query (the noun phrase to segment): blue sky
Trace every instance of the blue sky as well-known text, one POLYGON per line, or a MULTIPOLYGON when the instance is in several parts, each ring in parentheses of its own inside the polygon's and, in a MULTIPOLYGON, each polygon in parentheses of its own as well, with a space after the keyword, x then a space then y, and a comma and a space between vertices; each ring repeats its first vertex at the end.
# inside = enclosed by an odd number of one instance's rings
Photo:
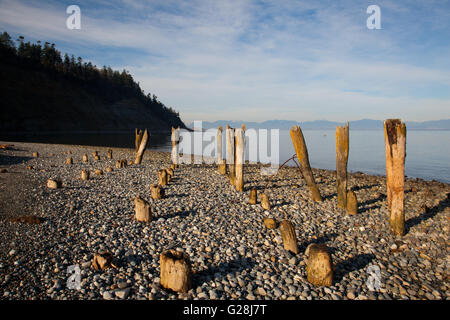
POLYGON ((302 121, 321 119, 340 121, 365 118, 382 119, 396 117, 411 121, 420 121, 450 118, 450 1, 299 1, 203 0, 181 1, 167 0, 145 1, 130 0, 94 1, 32 1, 0 0, 0 31, 6 30, 15 37, 22 35, 27 39, 54 42, 61 51, 80 56, 98 66, 109 65, 115 69, 128 69, 146 92, 155 93, 161 101, 177 110, 186 123, 196 120, 230 120, 261 121, 273 119, 284 119, 302 121), (80 5, 81 11, 81 30, 66 29, 66 7, 72 4, 80 5), (377 4, 381 9, 381 30, 369 30, 366 26, 367 6, 377 4))

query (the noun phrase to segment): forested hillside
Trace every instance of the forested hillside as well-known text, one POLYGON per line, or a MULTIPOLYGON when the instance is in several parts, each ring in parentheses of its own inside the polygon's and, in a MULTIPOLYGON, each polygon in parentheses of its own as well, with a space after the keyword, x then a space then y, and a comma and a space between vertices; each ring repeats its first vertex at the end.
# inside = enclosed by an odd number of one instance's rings
POLYGON ((134 128, 147 128, 153 132, 169 131, 172 126, 185 128, 176 111, 160 102, 154 94, 145 94, 126 69, 120 72, 105 66, 100 68, 66 53, 63 57, 53 44, 39 42, 35 43, 25 42, 23 36, 17 39, 17 45, 5 31, 0 37, 0 131, 7 132, 97 131, 111 131, 134 130, 134 128))

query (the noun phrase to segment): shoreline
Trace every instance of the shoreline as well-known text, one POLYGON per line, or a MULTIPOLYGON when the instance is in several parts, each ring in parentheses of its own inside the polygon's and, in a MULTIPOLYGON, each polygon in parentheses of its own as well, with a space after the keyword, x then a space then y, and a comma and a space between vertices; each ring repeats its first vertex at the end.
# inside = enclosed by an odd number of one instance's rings
POLYGON ((253 187, 261 193, 266 181, 260 174, 261 165, 251 164, 244 168, 244 193, 237 192, 230 186, 227 178, 217 173, 215 165, 183 165, 175 171, 175 178, 165 187, 166 199, 151 200, 149 185, 157 182, 157 170, 170 165, 170 152, 146 150, 142 164, 116 170, 114 163, 119 159, 134 159, 134 149, 37 143, 1 142, 14 145, 15 150, 0 150, 0 167, 8 171, 1 174, 0 267, 1 299, 197 299, 338 299, 448 299, 450 295, 447 260, 450 184, 411 178, 405 179, 405 206, 407 233, 402 239, 390 235, 386 218, 385 177, 356 172, 348 175, 349 186, 358 195, 358 215, 349 216, 336 207, 334 170, 312 169, 324 201, 320 203, 311 202, 307 188, 295 167, 283 167, 272 180, 267 191, 273 208, 269 211, 248 203, 248 188, 253 187), (185 294, 168 293, 159 286, 159 253, 171 246, 181 247, 189 256, 194 270, 194 288, 185 294), (335 281, 331 287, 315 287, 307 282, 304 252, 308 243, 326 243, 331 248, 335 268, 335 281), (284 250, 278 229, 268 230, 261 221, 266 217, 292 220, 301 252, 295 255, 284 250), (95 272, 90 266, 93 255, 101 249, 110 250, 119 262, 119 268, 95 272), (150 203, 154 217, 148 225, 134 221, 133 198, 138 194, 150 203), (66 289, 67 267, 74 264, 81 265, 81 291, 66 289), (366 285, 368 265, 378 265, 381 271, 382 285, 379 292, 371 292, 366 285), (43 223, 34 225, 11 222, 7 218, 30 214, 45 219, 43 223), (50 190, 45 185, 47 178, 60 178, 63 182, 62 189, 50 190), (78 177, 82 168, 91 171, 92 178, 84 182, 78 177), (93 161, 91 153, 99 150, 100 161, 93 161), (92 173, 97 168, 104 170, 104 175, 98 177, 92 173), (113 160, 106 159, 107 149, 113 149, 113 160), (89 163, 81 163, 81 156, 88 153, 89 163), (69 156, 73 158, 73 165, 66 165, 64 161, 69 156), (40 158, 31 158, 34 151, 40 152, 40 158), (105 173, 106 166, 113 167, 113 172, 105 173), (33 170, 26 170, 27 165, 33 166, 33 170))

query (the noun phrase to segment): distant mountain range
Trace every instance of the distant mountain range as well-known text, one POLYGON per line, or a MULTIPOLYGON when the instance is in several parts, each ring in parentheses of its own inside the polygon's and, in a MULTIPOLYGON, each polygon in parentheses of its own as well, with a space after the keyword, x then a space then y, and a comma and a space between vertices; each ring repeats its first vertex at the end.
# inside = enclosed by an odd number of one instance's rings
MULTIPOLYGON (((300 122, 288 120, 270 120, 262 122, 255 122, 233 121, 219 120, 214 122, 209 122, 203 121, 202 124, 203 129, 216 128, 221 125, 224 129, 228 125, 235 128, 240 127, 244 122, 247 128, 264 129, 274 129, 289 130, 295 125, 299 125, 302 129, 309 130, 315 130, 334 129, 338 126, 346 125, 344 122, 338 122, 323 120, 300 122)), ((439 120, 420 122, 407 121, 406 126, 408 130, 450 130, 450 119, 439 120)), ((383 130, 383 120, 361 119, 363 120, 350 121, 350 128, 354 130, 383 130)), ((194 123, 190 123, 187 127, 193 128, 194 123)))

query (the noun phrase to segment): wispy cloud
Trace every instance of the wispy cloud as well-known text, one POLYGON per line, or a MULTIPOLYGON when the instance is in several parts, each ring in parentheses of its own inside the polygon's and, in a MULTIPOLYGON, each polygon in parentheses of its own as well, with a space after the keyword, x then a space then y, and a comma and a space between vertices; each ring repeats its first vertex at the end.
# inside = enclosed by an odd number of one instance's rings
POLYGON ((450 107, 450 43, 450 6, 448 1, 430 2, 411 1, 404 5, 394 1, 377 1, 382 11, 382 30, 367 30, 366 25, 366 8, 371 3, 364 1, 222 1, 197 0, 188 2, 123 0, 119 1, 79 1, 82 12, 82 30, 69 30, 65 28, 65 4, 50 2, 43 6, 40 2, 0 1, 0 27, 12 32, 36 39, 51 40, 61 48, 87 58, 100 66, 106 64, 129 70, 145 90, 156 94, 167 104, 180 111, 182 118, 188 122, 195 119, 240 119, 256 121, 278 118, 305 120, 324 118, 332 120, 351 120, 359 118, 383 118, 397 116, 409 120, 421 120, 447 118, 450 107))

